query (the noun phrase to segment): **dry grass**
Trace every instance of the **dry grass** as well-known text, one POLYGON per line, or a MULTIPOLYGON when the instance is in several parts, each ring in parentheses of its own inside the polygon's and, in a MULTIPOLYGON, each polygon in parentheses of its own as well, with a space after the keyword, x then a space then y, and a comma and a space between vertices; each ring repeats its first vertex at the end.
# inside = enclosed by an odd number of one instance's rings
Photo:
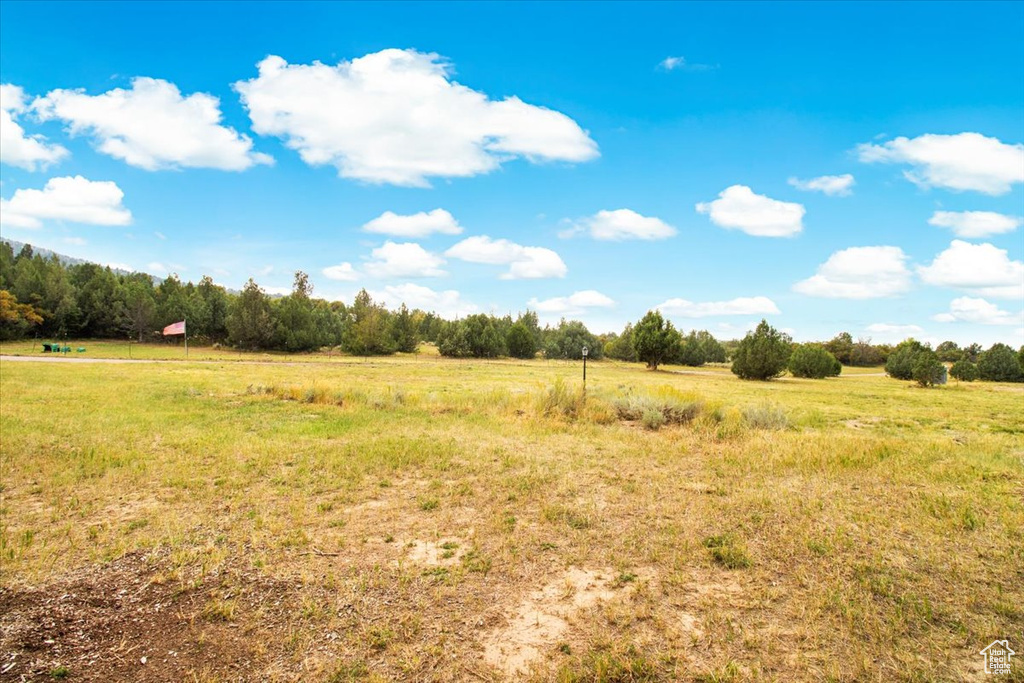
MULTIPOLYGON (((546 600, 540 610, 558 621, 557 635, 530 633, 538 653, 515 677, 570 681, 688 680, 983 681, 978 651, 998 636, 1024 646, 1024 419, 1018 394, 985 382, 926 390, 867 373, 821 381, 740 382, 726 373, 652 373, 628 364, 594 363, 583 393, 576 365, 561 362, 459 361, 420 357, 256 365, 224 362, 121 365, 0 363, 3 585, 13 588, 50 585, 83 566, 98 567, 131 551, 152 554, 155 579, 187 591, 210 582, 235 582, 191 616, 197 624, 242 630, 271 617, 231 598, 252 572, 293 587, 279 597, 295 607, 261 646, 250 680, 501 680, 504 674, 483 658, 484 644, 517 622, 516 606, 546 600), (591 602, 561 576, 600 569, 606 584, 591 602), (660 429, 641 429, 652 414, 661 415, 660 429)), ((194 676, 229 676, 229 671, 197 671, 194 676)))

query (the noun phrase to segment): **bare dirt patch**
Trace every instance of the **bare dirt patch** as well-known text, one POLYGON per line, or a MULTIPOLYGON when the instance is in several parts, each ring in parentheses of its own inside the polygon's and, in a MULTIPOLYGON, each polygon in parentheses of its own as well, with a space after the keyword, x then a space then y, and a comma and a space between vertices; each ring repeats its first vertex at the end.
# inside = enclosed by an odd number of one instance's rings
POLYGON ((456 563, 463 552, 463 543, 460 538, 450 537, 435 542, 415 540, 407 544, 409 560, 415 563, 431 567, 451 565, 456 563))
POLYGON ((873 426, 881 422, 883 418, 879 417, 868 417, 864 418, 846 420, 844 423, 848 428, 855 429, 861 429, 873 426))
POLYGON ((569 629, 573 616, 601 602, 609 602, 625 595, 630 588, 616 585, 613 569, 587 569, 571 568, 560 577, 526 596, 524 600, 506 614, 507 623, 483 637, 485 662, 512 679, 525 673, 559 642, 569 629))
POLYGON ((235 617, 259 612, 261 630, 274 628, 275 618, 286 610, 278 596, 290 592, 270 579, 251 576, 242 584, 213 575, 186 585, 161 573, 154 559, 137 552, 104 565, 86 568, 54 584, 37 588, 0 587, 0 680, 49 680, 62 677, 85 681, 187 681, 211 671, 230 672, 233 679, 245 680, 271 663, 273 653, 254 648, 262 639, 250 628, 241 627, 235 617))

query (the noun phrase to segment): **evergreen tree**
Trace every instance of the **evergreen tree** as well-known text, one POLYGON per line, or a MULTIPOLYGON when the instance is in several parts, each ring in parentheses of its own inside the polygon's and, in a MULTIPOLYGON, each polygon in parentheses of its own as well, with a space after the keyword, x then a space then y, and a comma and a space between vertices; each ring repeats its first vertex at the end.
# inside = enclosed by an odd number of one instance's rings
POLYGON ((895 379, 908 380, 913 379, 915 365, 919 354, 930 349, 913 338, 908 338, 899 344, 889 356, 885 366, 886 373, 895 379))
POLYGON ((399 352, 412 353, 416 351, 419 341, 416 322, 413 315, 403 302, 398 311, 391 316, 391 337, 394 348, 399 352))
POLYGON ((471 357, 472 352, 465 325, 460 321, 453 322, 442 322, 437 337, 438 352, 443 356, 457 358, 471 357))
POLYGON ((230 343, 241 348, 250 349, 268 348, 272 342, 275 330, 271 310, 270 299, 254 280, 250 278, 244 287, 242 292, 235 300, 229 311, 227 325, 230 343))
POLYGON ((535 357, 537 350, 535 339, 530 329, 521 320, 512 325, 506 337, 506 345, 510 356, 522 359, 531 359, 535 357))
POLYGON ((544 351, 546 357, 578 360, 582 358, 582 351, 583 347, 588 347, 588 357, 592 360, 600 360, 603 356, 603 349, 596 336, 591 333, 581 321, 562 319, 557 328, 551 331, 545 343, 544 351))
POLYGON ((698 336, 696 331, 691 331, 682 341, 679 345, 678 349, 677 360, 680 364, 693 367, 698 367, 705 364, 706 360, 704 345, 698 336))
POLYGON ((727 357, 725 348, 709 331, 703 330, 696 333, 697 337, 700 342, 704 357, 705 363, 726 363, 727 357))
POLYGON ((732 372, 741 378, 766 381, 778 376, 784 372, 791 352, 791 340, 789 335, 778 332, 763 319, 754 332, 747 334, 737 347, 732 364, 732 372))
POLYGON ((395 349, 389 334, 389 313, 384 307, 375 303, 364 288, 356 296, 352 306, 347 310, 348 318, 342 334, 342 348, 350 354, 363 356, 374 355, 390 355, 395 349))
POLYGON ((976 365, 968 360, 962 358, 953 364, 949 372, 950 376, 960 381, 971 382, 978 379, 978 370, 976 365))
POLYGON ((823 345, 824 349, 832 355, 843 364, 851 364, 854 343, 851 335, 847 332, 841 332, 828 342, 823 345))
POLYGON ((1011 382, 1024 381, 1024 374, 1016 352, 1010 347, 1001 343, 996 343, 988 350, 981 354, 977 364, 980 379, 988 381, 1011 382))
POLYGON ((145 334, 153 329, 156 312, 156 306, 152 282, 148 276, 140 274, 125 278, 123 286, 124 291, 126 314, 126 328, 128 333, 142 342, 145 334))
POLYGON ((925 387, 932 386, 938 384, 944 384, 946 380, 946 369, 936 353, 930 349, 925 348, 914 357, 913 374, 913 378, 920 386, 925 387))
POLYGON ((658 366, 674 356, 677 352, 680 342, 680 336, 670 321, 665 321, 660 312, 656 310, 651 310, 634 327, 632 335, 634 348, 637 360, 645 363, 649 369, 656 370, 658 366))
POLYGON ((935 353, 940 361, 950 363, 954 363, 962 358, 963 352, 955 342, 951 341, 945 341, 936 346, 935 353))
POLYGON ((637 360, 633 337, 633 327, 632 323, 627 323, 621 334, 613 336, 604 346, 604 352, 607 357, 618 360, 634 362, 637 360))
POLYGON ((838 376, 841 372, 842 366, 840 362, 820 344, 807 343, 799 345, 793 350, 788 362, 788 370, 796 377, 818 379, 834 376, 838 376))

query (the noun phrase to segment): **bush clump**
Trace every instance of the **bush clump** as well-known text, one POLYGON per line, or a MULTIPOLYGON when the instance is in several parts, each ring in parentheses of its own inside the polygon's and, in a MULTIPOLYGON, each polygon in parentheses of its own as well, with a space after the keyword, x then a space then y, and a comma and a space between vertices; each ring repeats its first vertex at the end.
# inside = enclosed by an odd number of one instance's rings
POLYGON ((784 372, 791 353, 791 338, 787 334, 777 331, 763 319, 754 332, 748 333, 740 342, 735 352, 731 371, 742 379, 748 379, 766 381, 779 376, 784 372))
POLYGON ((760 404, 746 407, 743 411, 743 418, 748 427, 755 429, 772 430, 783 430, 789 426, 789 420, 787 414, 781 407, 769 402, 765 402, 760 404))
POLYGON ((806 343, 796 347, 789 359, 788 368, 794 377, 818 379, 829 377, 839 376, 842 368, 841 364, 835 357, 820 344, 806 343))
POLYGON ((915 357, 912 374, 913 378, 920 386, 925 387, 946 383, 946 370, 945 366, 938 358, 937 354, 929 349, 925 349, 915 357))
POLYGON ((955 362, 952 366, 949 372, 950 376, 960 381, 971 382, 978 379, 978 369, 976 365, 965 359, 962 359, 955 362))
POLYGON ((1024 374, 1019 359, 1018 354, 1005 344, 997 343, 982 354, 978 361, 977 367, 980 379, 988 381, 1013 382, 1024 381, 1024 374))
POLYGON ((571 387, 559 377, 549 390, 543 393, 539 402, 540 412, 546 416, 560 416, 575 419, 582 413, 586 403, 586 393, 582 387, 576 388, 571 387))
POLYGON ((888 358, 885 365, 885 372, 892 378, 903 380, 914 380, 914 369, 920 354, 931 349, 911 337, 898 344, 888 358))
POLYGON ((699 415, 703 407, 703 401, 686 397, 666 390, 657 395, 646 395, 628 394, 613 401, 614 408, 620 420, 639 421, 646 429, 655 430, 666 424, 676 425, 690 422, 699 415))

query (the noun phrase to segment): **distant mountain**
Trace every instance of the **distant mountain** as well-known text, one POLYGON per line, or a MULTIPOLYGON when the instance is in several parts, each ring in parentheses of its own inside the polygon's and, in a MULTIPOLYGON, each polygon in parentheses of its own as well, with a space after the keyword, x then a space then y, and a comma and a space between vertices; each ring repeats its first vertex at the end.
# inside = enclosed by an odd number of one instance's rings
MULTIPOLYGON (((141 271, 133 271, 107 266, 83 259, 72 257, 47 249, 28 244, 32 249, 34 254, 38 254, 44 258, 49 258, 54 256, 65 266, 88 264, 98 265, 111 268, 112 272, 121 275, 130 275, 136 272, 143 272, 141 271)), ((11 245, 16 256, 26 244, 22 242, 5 238, 0 238, 0 241, 11 245)), ((146 273, 156 286, 163 282, 163 278, 146 273)), ((236 295, 240 293, 239 290, 225 287, 225 290, 230 294, 236 295)), ((268 295, 272 298, 280 298, 281 295, 268 295)))
MULTIPOLYGON (((34 253, 38 254, 45 258, 56 256, 59 261, 65 265, 80 265, 92 262, 62 254, 44 248, 29 244, 34 253)), ((26 244, 18 241, 0 237, 0 241, 10 244, 13 250, 16 256, 26 244)), ((129 274, 132 272, 119 269, 111 269, 115 272, 121 274, 129 274)))
MULTIPOLYGON (((58 261, 66 265, 81 265, 84 263, 94 263, 82 258, 77 258, 39 247, 30 244, 33 253, 38 254, 44 258, 49 258, 56 255, 58 261)), ((2 238, 0 242, 6 242, 14 252, 15 257, 28 243, 2 238)), ((120 275, 130 275, 133 271, 122 268, 112 268, 112 270, 120 275)), ((154 283, 160 283, 160 278, 150 275, 154 283)), ((96 265, 104 265, 101 263, 96 263, 96 265)))

